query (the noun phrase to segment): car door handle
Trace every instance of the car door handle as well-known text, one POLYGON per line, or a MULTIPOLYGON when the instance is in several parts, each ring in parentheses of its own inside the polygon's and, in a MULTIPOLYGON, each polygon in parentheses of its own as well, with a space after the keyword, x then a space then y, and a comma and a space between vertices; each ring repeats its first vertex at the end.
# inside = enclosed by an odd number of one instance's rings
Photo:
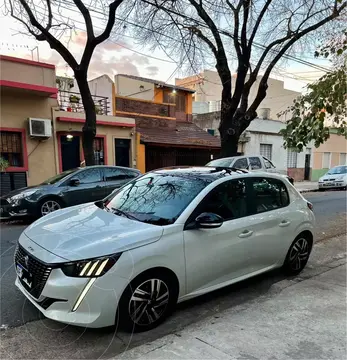
POLYGON ((289 226, 291 222, 286 220, 284 220, 278 225, 281 227, 285 227, 289 226))
POLYGON ((246 238, 252 235, 253 233, 253 231, 245 230, 243 232, 239 234, 239 237, 242 238, 246 238))

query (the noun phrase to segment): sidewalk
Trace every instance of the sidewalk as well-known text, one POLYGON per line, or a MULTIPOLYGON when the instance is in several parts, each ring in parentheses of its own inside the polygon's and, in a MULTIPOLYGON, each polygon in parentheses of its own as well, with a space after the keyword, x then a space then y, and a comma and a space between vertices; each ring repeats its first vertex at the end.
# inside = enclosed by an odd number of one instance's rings
POLYGON ((301 193, 309 192, 314 191, 318 191, 318 183, 316 182, 307 181, 303 181, 301 182, 294 182, 294 185, 297 190, 301 193))
POLYGON ((321 359, 346 359, 346 268, 345 259, 329 264, 325 272, 306 280, 300 277, 293 280, 284 280, 274 285, 282 290, 275 295, 269 294, 257 299, 248 307, 240 305, 199 322, 189 326, 183 330, 130 350, 116 357, 115 359, 222 359, 321 359))

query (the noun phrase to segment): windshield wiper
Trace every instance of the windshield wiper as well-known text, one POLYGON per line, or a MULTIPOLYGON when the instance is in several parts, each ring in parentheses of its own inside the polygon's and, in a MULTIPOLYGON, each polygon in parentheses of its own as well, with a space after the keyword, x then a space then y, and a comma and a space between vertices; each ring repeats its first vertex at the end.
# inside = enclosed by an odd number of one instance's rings
POLYGON ((128 219, 137 220, 135 221, 140 221, 139 219, 132 215, 122 210, 115 208, 112 207, 111 209, 115 214, 124 216, 128 218, 128 219))

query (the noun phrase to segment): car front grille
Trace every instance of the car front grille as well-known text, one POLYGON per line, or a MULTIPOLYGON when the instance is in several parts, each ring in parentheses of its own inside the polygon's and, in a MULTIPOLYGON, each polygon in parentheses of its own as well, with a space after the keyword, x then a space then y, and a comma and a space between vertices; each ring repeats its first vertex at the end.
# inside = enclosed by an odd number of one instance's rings
POLYGON ((323 181, 335 181, 335 178, 331 179, 323 179, 323 181))
POLYGON ((31 288, 23 281, 20 279, 21 283, 24 287, 34 298, 38 299, 40 296, 49 276, 51 272, 52 268, 48 266, 44 263, 36 259, 26 251, 19 245, 17 245, 14 258, 16 264, 20 264, 23 267, 30 273, 32 274, 32 284, 31 288))

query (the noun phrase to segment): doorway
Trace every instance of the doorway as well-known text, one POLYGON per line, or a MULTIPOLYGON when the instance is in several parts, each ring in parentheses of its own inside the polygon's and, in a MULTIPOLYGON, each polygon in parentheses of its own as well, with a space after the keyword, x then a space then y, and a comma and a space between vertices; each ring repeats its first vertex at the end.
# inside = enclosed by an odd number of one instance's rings
POLYGON ((79 136, 75 136, 71 139, 67 139, 66 135, 60 135, 61 150, 62 166, 62 171, 64 171, 75 168, 80 166, 80 140, 79 136))
POLYGON ((305 163, 304 176, 304 180, 310 180, 310 166, 311 158, 311 154, 305 154, 305 163))
POLYGON ((115 162, 117 166, 130 167, 130 139, 115 139, 115 162))

